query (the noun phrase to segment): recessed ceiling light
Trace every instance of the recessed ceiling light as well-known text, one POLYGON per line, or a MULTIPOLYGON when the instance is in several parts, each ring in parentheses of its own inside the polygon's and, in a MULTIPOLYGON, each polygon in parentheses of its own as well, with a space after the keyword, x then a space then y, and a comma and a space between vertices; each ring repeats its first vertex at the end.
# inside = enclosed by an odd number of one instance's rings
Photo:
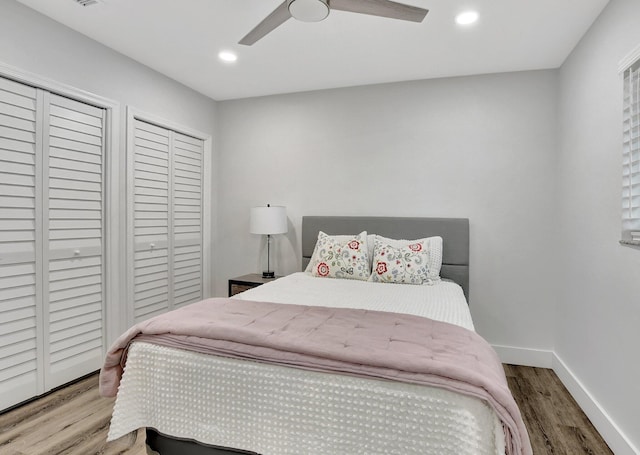
POLYGON ((237 56, 234 52, 228 51, 222 51, 218 53, 218 58, 224 62, 231 63, 236 61, 238 57, 237 56))
POLYGON ((466 11, 457 15, 455 19, 457 24, 462 25, 469 25, 474 23, 478 20, 479 16, 479 14, 475 11, 466 11))

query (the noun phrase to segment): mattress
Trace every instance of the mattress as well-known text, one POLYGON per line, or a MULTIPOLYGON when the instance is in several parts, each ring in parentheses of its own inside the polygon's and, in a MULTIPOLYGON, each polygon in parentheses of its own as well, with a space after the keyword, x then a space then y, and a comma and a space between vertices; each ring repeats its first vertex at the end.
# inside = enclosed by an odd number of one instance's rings
MULTIPOLYGON (((141 427, 149 427, 171 436, 199 441, 207 444, 244 449, 266 455, 299 454, 374 454, 495 455, 504 453, 504 436, 501 423, 488 405, 480 400, 433 387, 319 372, 242 360, 211 356, 136 341, 131 346, 115 406, 108 438, 112 440, 141 427)), ((304 273, 297 273, 237 295, 236 298, 261 301, 358 308, 415 314, 473 329, 469 311, 460 286, 445 281, 429 286, 392 285, 348 280, 318 279, 304 273)))

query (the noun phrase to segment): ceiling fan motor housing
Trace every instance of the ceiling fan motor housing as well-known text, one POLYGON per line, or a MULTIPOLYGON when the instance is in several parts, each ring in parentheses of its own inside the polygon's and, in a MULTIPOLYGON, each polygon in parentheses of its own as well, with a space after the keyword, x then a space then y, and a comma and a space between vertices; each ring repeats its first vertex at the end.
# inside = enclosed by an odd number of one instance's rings
POLYGON ((328 15, 330 10, 329 5, 329 0, 289 0, 288 7, 291 16, 299 20, 306 22, 318 22, 324 20, 328 15))

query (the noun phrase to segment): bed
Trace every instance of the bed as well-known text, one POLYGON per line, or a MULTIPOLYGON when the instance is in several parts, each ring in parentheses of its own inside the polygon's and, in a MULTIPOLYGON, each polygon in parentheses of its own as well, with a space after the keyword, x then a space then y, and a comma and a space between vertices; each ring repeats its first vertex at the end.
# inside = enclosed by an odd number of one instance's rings
MULTIPOLYGON (((329 372, 186 351, 175 347, 151 344, 143 337, 134 340, 128 348, 125 371, 119 388, 108 439, 112 439, 146 426, 148 446, 162 454, 230 454, 234 453, 287 454, 408 454, 502 455, 509 445, 505 440, 505 426, 491 406, 481 399, 444 388, 358 375, 329 372)), ((371 313, 388 312, 390 301, 394 313, 425 317, 474 331, 467 303, 469 292, 469 224, 467 219, 359 217, 304 217, 302 225, 302 269, 307 270, 320 231, 331 236, 365 231, 393 239, 416 239, 439 236, 443 239, 441 281, 427 285, 393 285, 345 279, 325 279, 312 276, 309 271, 299 272, 234 296, 238 302, 276 302, 289 306, 304 305, 354 309, 371 313)), ((531 453, 525 434, 524 453, 531 453)))

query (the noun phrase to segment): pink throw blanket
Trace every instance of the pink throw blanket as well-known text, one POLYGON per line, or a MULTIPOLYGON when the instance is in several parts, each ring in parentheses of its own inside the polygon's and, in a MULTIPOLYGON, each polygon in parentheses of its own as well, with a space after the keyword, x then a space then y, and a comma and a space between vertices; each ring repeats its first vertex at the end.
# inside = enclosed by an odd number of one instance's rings
POLYGON ((146 341, 167 346, 216 355, 249 359, 321 371, 326 371, 440 387, 484 400, 494 409, 504 425, 507 455, 531 455, 532 451, 527 431, 517 406, 509 390, 501 363, 492 347, 476 333, 454 325, 412 315, 364 310, 292 305, 219 298, 202 301, 139 323, 119 337, 108 352, 100 376, 100 393, 104 396, 115 396, 123 371, 127 348, 132 340, 146 341))

